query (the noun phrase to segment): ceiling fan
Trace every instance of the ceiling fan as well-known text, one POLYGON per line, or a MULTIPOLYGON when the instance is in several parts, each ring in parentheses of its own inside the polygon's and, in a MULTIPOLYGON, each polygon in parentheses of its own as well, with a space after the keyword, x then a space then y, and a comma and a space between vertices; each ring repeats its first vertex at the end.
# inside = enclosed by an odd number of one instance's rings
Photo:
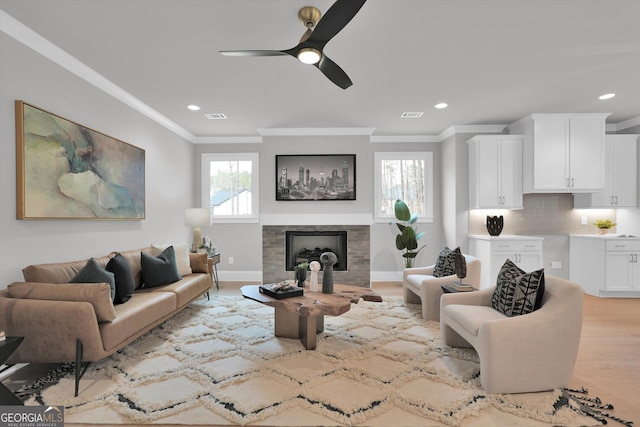
POLYGON ((299 19, 307 29, 297 46, 286 50, 246 50, 220 51, 221 54, 228 56, 283 56, 288 55, 298 58, 302 63, 314 65, 330 80, 338 86, 345 89, 352 85, 352 81, 340 67, 323 53, 324 46, 340 31, 350 22, 367 0, 337 0, 327 11, 321 20, 321 13, 317 8, 310 6, 303 7, 298 14, 299 19))

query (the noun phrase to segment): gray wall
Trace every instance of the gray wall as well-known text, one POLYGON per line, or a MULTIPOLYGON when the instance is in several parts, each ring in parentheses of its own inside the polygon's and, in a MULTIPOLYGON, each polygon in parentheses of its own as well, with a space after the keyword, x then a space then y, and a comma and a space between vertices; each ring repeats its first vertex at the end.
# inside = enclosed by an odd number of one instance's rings
MULTIPOLYGON (((439 207, 441 202, 440 179, 440 143, 371 143, 368 135, 350 136, 272 136, 264 137, 262 143, 237 143, 196 145, 194 159, 199 177, 201 154, 212 152, 260 152, 260 215, 297 214, 324 214, 328 215, 357 214, 373 215, 373 153, 377 151, 432 151, 434 155, 434 208, 436 217, 434 223, 422 223, 418 226, 427 233, 420 243, 428 245, 417 257, 416 265, 428 263, 436 257, 444 241, 442 234, 442 220, 439 207), (356 154, 356 174, 357 196, 355 201, 275 201, 275 185, 276 181, 275 154, 356 154)), ((203 234, 209 234, 223 256, 220 264, 221 276, 226 280, 259 280, 257 275, 262 269, 261 238, 261 224, 215 224, 203 230, 203 234), (235 264, 229 265, 229 257, 233 257, 235 264)), ((373 280, 396 280, 401 277, 401 271, 404 265, 399 251, 395 249, 396 228, 385 222, 371 225, 371 267, 373 280)), ((196 191, 193 196, 200 200, 200 181, 197 177, 196 191)))
POLYGON ((193 178, 193 145, 186 141, 11 38, 0 32, 0 48, 2 55, 0 68, 0 288, 5 288, 10 282, 23 280, 21 269, 30 264, 74 260, 105 255, 114 250, 134 249, 151 244, 184 241, 189 240, 189 230, 184 225, 184 209, 193 204, 191 189, 193 178), (144 149, 146 157, 146 219, 141 221, 41 220, 16 220, 16 185, 14 100, 22 100, 78 123, 144 149))

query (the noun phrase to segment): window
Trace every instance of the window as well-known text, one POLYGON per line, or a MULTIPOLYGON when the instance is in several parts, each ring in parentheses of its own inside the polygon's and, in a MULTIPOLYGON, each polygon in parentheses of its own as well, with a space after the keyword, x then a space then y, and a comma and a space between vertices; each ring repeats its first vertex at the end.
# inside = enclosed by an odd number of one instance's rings
POLYGON ((212 208, 212 222, 259 222, 259 189, 258 185, 259 169, 259 153, 207 153, 202 155, 202 206, 212 208))
POLYGON ((418 222, 433 222, 433 152, 374 152, 375 170, 374 183, 375 193, 374 200, 375 204, 374 215, 377 222, 385 222, 394 217, 394 204, 397 199, 405 200, 412 214, 418 214, 418 222))

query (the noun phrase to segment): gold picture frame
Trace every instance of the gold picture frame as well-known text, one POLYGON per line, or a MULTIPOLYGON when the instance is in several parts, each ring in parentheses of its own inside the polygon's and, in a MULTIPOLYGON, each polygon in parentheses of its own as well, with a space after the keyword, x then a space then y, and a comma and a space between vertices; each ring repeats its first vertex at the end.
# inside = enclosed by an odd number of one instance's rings
POLYGON ((85 220, 141 220, 145 218, 145 151, 132 145, 22 101, 18 100, 15 104, 16 128, 16 219, 21 220, 49 220, 62 219, 85 220))

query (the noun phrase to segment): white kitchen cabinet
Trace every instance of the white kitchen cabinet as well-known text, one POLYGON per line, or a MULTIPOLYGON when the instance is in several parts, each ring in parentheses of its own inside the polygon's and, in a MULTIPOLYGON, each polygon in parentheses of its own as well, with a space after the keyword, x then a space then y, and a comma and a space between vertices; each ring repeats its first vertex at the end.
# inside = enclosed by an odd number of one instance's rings
POLYGON ((638 135, 628 134, 605 135, 606 152, 605 157, 605 191, 579 194, 574 195, 574 208, 637 208, 637 188, 638 174, 637 169, 638 135))
POLYGON ((590 192, 604 190, 605 186, 605 120, 608 114, 532 114, 509 125, 510 133, 523 134, 523 193, 590 192))
POLYGON ((586 293, 601 297, 640 297, 640 238, 634 237, 598 236, 570 236, 570 279, 582 286, 586 293))
POLYGON ((484 208, 519 209, 523 208, 522 183, 522 135, 478 135, 468 140, 469 148, 469 201, 471 209, 484 208))
POLYGON ((488 288, 495 285, 498 273, 506 260, 509 259, 521 268, 527 272, 538 270, 544 266, 543 257, 543 238, 539 237, 514 235, 500 236, 485 236, 473 235, 469 236, 470 254, 478 258, 481 263, 481 275, 480 288, 488 288))

